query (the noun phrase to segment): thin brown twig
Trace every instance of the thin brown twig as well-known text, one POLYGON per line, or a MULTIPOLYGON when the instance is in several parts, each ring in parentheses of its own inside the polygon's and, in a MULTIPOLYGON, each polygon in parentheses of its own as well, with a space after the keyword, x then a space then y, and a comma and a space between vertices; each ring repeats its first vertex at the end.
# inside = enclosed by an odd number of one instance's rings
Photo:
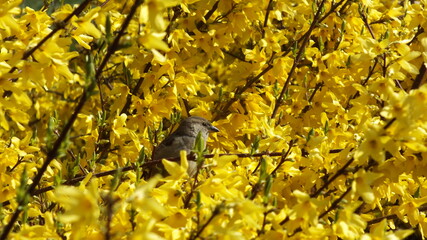
POLYGON ((413 89, 418 89, 421 85, 421 83, 426 81, 427 77, 427 69, 425 65, 426 64, 421 64, 420 71, 419 69, 419 73, 416 77, 411 87, 411 91, 413 89))
MULTIPOLYGON (((345 172, 347 168, 354 160, 354 158, 351 158, 348 162, 333 175, 327 182, 323 184, 321 188, 320 188, 314 193, 310 195, 310 198, 314 198, 316 197, 325 189, 339 176, 345 173, 345 172)), ((287 217, 279 223, 281 224, 279 225, 283 225, 289 221, 290 219, 291 218, 287 217)), ((337 205, 340 202, 336 202, 337 205)), ((348 189, 347 191, 349 191, 348 189)))
MULTIPOLYGON (((208 20, 213 14, 217 9, 219 4, 219 0, 217 1, 216 1, 210 10, 205 14, 204 19, 207 23, 208 20)), ((197 29, 199 29, 201 31, 207 31, 207 24, 205 22, 201 21, 199 21, 196 25, 197 29)))
MULTIPOLYGON (((128 111, 132 102, 132 96, 137 94, 145 78, 141 77, 140 78, 134 88, 132 89, 130 94, 128 94, 125 105, 124 106, 122 109, 120 114, 127 113, 128 113, 128 111)), ((151 63, 147 63, 147 64, 145 67, 143 72, 146 73, 150 70, 151 66, 152 66, 151 63)))
MULTIPOLYGON (((288 49, 282 56, 286 56, 290 51, 290 47, 295 45, 296 42, 299 43, 305 39, 309 33, 308 31, 297 40, 294 40, 288 43, 287 46, 289 46, 288 49)), ((329 11, 317 22, 319 23, 323 21, 331 14, 342 4, 344 0, 342 0, 336 4, 332 5, 330 11, 329 11)), ((348 4, 352 2, 347 0, 340 10, 340 11, 348 4)), ((342 12, 341 15, 343 14, 342 12)))
POLYGON ((332 5, 330 9, 319 21, 319 22, 323 22, 328 16, 334 12, 335 12, 336 9, 345 2, 347 3, 352 1, 344 0, 342 0, 337 3, 332 5))
POLYGON ((345 173, 347 168, 354 162, 354 158, 351 158, 347 163, 342 166, 331 178, 327 180, 327 182, 320 187, 316 192, 310 195, 311 198, 316 197, 324 190, 337 178, 345 173))
MULTIPOLYGON (((165 38, 164 36, 163 41, 167 42, 171 32, 172 28, 172 26, 181 14, 183 12, 180 6, 179 5, 172 8, 173 12, 173 15, 169 22, 169 23, 165 31, 166 33, 165 38)), ((171 46, 170 42, 169 44, 168 42, 169 47, 171 46)))
MULTIPOLYGON (((76 16, 80 14, 86 7, 91 1, 92 0, 86 0, 80 4, 75 10, 62 21, 54 23, 52 31, 41 40, 37 45, 25 52, 24 53, 21 59, 25 60, 28 58, 38 49, 49 39, 60 30, 64 28, 73 16, 76 16)), ((18 68, 19 67, 15 66, 9 70, 9 73, 13 73, 14 71, 18 69, 18 68)), ((5 90, 3 97, 8 96, 6 95, 12 94, 12 92, 7 90, 6 92, 5 90)), ((17 81, 14 79, 10 80, 13 81, 17 81)))
POLYGON ((336 199, 326 211, 320 214, 318 218, 323 218, 325 216, 331 211, 336 208, 341 201, 349 192, 350 194, 350 192, 352 188, 350 187, 337 199, 336 199))
POLYGON ((265 28, 267 27, 268 21, 269 16, 272 9, 273 1, 274 0, 269 0, 269 2, 267 6, 266 14, 265 15, 263 27, 262 32, 262 38, 266 37, 265 36, 265 28))
POLYGON ((385 124, 387 125, 384 125, 383 129, 385 130, 391 126, 396 120, 396 117, 393 118, 389 120, 391 121, 389 121, 385 124))
MULTIPOLYGON (((137 9, 143 2, 143 0, 137 0, 132 6, 119 31, 116 37, 113 41, 111 45, 109 47, 106 54, 103 59, 95 74, 95 79, 99 89, 100 89, 100 96, 102 97, 100 86, 101 79, 100 78, 102 73, 112 54, 118 49, 120 41, 120 38, 124 35, 125 31, 130 23, 130 22, 135 14, 137 9)), ((105 137, 109 135, 109 132, 104 132, 103 126, 100 127, 102 128, 98 137, 98 143, 101 139, 105 139, 105 137)), ((101 155, 100 153, 100 159, 104 159, 108 156, 108 152, 107 150, 103 150, 101 155)), ((104 105, 101 100, 101 107, 103 110, 102 112, 104 112, 103 105, 104 107, 104 105)), ((110 146, 109 142, 104 146, 110 146)))
MULTIPOLYGON (((60 146, 65 139, 73 124, 76 119, 78 114, 81 110, 85 104, 88 97, 86 90, 81 96, 80 101, 64 128, 57 140, 55 142, 52 148, 48 153, 45 161, 42 166, 37 172, 36 176, 33 178, 32 183, 28 188, 25 194, 32 196, 37 186, 40 182, 42 177, 46 171, 49 165, 52 161, 57 155, 60 146)), ((17 220, 25 204, 24 199, 17 203, 19 204, 8 223, 4 228, 1 236, 0 237, 1 240, 5 240, 10 232, 13 226, 17 220)))
MULTIPOLYGON (((55 142, 51 150, 47 154, 46 159, 41 168, 37 172, 36 176, 32 179, 32 183, 28 188, 25 193, 26 195, 30 196, 34 195, 35 190, 42 178, 48 167, 52 161, 57 155, 61 145, 65 139, 72 126, 77 118, 77 116, 81 111, 87 100, 90 96, 86 89, 81 96, 80 100, 73 113, 70 117, 67 123, 59 136, 55 142)), ((119 40, 134 14, 141 1, 137 0, 134 4, 120 31, 118 35, 114 41, 112 47, 109 49, 97 71, 95 77, 95 81, 99 82, 100 77, 103 69, 111 56, 118 46, 119 40)), ((13 227, 24 207, 25 203, 25 196, 18 202, 18 206, 7 224, 4 228, 0 237, 0 240, 5 240, 13 227)), ((77 9, 81 12, 86 6, 89 2, 91 1, 87 0, 80 5, 77 9)), ((34 48, 25 54, 24 53, 24 58, 29 56, 36 50, 34 48)), ((69 21, 74 15, 77 11, 76 10, 63 21, 69 21)), ((36 47, 41 45, 47 40, 43 39, 41 44, 39 43, 36 47)))
POLYGON ((361 17, 363 22, 367 28, 370 34, 373 39, 376 39, 375 34, 374 34, 372 29, 368 21, 367 15, 366 13, 366 9, 368 8, 366 8, 361 5, 359 5, 359 13, 361 17))
MULTIPOLYGON (((315 95, 318 91, 324 84, 323 82, 319 82, 321 83, 317 83, 314 90, 311 95, 309 99, 308 100, 309 103, 312 103, 312 101, 315 95)), ((310 105, 306 105, 303 110, 302 110, 300 115, 302 115, 306 113, 312 106, 312 104, 308 104, 310 105)))
POLYGON ((273 212, 278 211, 276 210, 278 209, 274 208, 269 210, 265 212, 264 211, 263 223, 260 230, 257 231, 258 237, 260 237, 260 235, 265 233, 265 227, 267 224, 267 215, 273 212))
POLYGON ((211 10, 210 8, 210 12, 209 10, 204 17, 204 18, 206 21, 210 19, 210 18, 217 9, 219 4, 219 1, 220 0, 216 1, 212 8, 211 10))
MULTIPOLYGON (((240 154, 227 153, 225 154, 219 154, 219 156, 230 156, 234 155, 240 158, 249 157, 259 157, 267 155, 269 156, 276 157, 283 156, 283 152, 261 152, 263 153, 249 154, 242 153, 240 154)), ((113 175, 117 173, 117 171, 124 172, 135 170, 135 166, 128 166, 116 169, 97 173, 92 175, 93 178, 98 178, 113 175)), ((79 176, 72 179, 65 181, 62 185, 73 185, 82 181, 86 176, 79 176)), ((38 195, 54 189, 54 186, 49 186, 34 191, 31 195, 38 195)), ((162 160, 152 160, 140 165, 141 168, 147 167, 158 164, 162 162, 162 160)), ((342 151, 342 149, 333 149, 328 152, 331 153, 338 153, 342 151)), ((206 154, 203 158, 211 158, 215 157, 215 154, 206 154)), ((10 205, 10 201, 8 200, 1 203, 1 206, 5 206, 10 205)), ((193 154, 190 154, 187 156, 188 160, 194 160, 195 158, 193 154)), ((166 160, 173 161, 177 161, 181 158, 169 158, 166 160)))
POLYGON ((407 45, 409 46, 410 45, 415 41, 417 40, 418 36, 420 36, 423 32, 424 34, 424 28, 420 26, 418 26, 418 29, 414 36, 409 42, 407 45))
MULTIPOLYGON (((374 60, 374 64, 370 69, 367 76, 363 82, 360 84, 363 86, 365 86, 374 73, 374 71, 378 63, 378 58, 375 58, 374 60)), ((348 99, 345 109, 347 109, 348 110, 351 105, 350 106, 350 101, 353 99, 357 98, 360 94, 358 91, 348 99)))
POLYGON ((301 46, 294 60, 293 64, 289 73, 286 81, 281 91, 279 96, 276 100, 274 108, 271 116, 272 120, 276 115, 279 108, 283 100, 284 93, 285 93, 291 80, 302 57, 311 34, 314 29, 319 22, 321 13, 326 0, 322 0, 322 1, 318 7, 317 11, 314 17, 309 29, 305 35, 302 41, 301 46))
MULTIPOLYGON (((197 160, 197 167, 195 175, 193 179, 193 181, 191 185, 191 188, 189 193, 186 197, 184 201, 184 208, 188 208, 190 203, 190 201, 194 193, 198 183, 198 177, 204 161, 204 157, 203 159, 203 162, 199 163, 197 160)), ((193 155, 194 157, 194 154, 193 155)))
POLYGON ((28 51, 23 54, 22 60, 25 60, 30 56, 38 49, 50 38, 57 32, 62 29, 65 28, 66 24, 72 19, 72 17, 79 15, 87 6, 91 1, 92 0, 86 0, 80 4, 75 10, 62 21, 58 22, 54 24, 54 27, 51 32, 38 43, 38 44, 28 51))
POLYGON ((129 13, 125 19, 122 25, 122 27, 119 31, 116 37, 108 48, 107 52, 100 64, 95 74, 95 79, 97 80, 97 84, 99 91, 102 112, 104 112, 105 100, 104 102, 103 92, 101 88, 101 79, 100 77, 112 54, 118 49, 121 37, 123 36, 127 27, 135 14, 137 8, 141 3, 142 5, 143 0, 137 0, 131 8, 129 13))
POLYGON ((292 148, 296 141, 296 140, 293 139, 289 144, 289 147, 287 151, 283 154, 279 163, 276 167, 270 174, 271 175, 275 175, 275 174, 277 171, 283 164, 286 160, 287 157, 291 151, 292 148))
MULTIPOLYGON (((267 72, 273 68, 271 61, 274 55, 273 55, 268 63, 266 64, 267 66, 260 74, 253 78, 254 82, 253 80, 251 84, 246 84, 248 87, 244 87, 237 90, 234 98, 230 99, 224 106, 220 111, 222 114, 217 114, 213 120, 217 120, 221 117, 223 113, 226 113, 228 109, 234 102, 238 100, 239 93, 243 93, 255 82, 267 72)), ((331 10, 327 13, 318 21, 313 21, 312 25, 311 25, 309 30, 300 38, 298 40, 292 41, 287 46, 293 46, 295 42, 308 41, 309 37, 311 33, 318 23, 324 20, 328 16, 334 12, 345 0, 343 0, 332 6, 331 10)), ((281 98, 283 98, 284 93, 286 89, 290 82, 291 76, 295 70, 291 68, 291 71, 286 82, 284 87, 281 92, 281 98)), ((318 19, 325 1, 323 0, 319 6, 318 10, 314 19, 318 19)), ((275 110, 273 110, 272 116, 275 116, 278 106, 276 100, 275 110)), ((290 51, 290 47, 289 47, 287 51, 280 55, 285 57, 290 51)), ((302 48, 299 52, 301 59, 302 49, 305 47, 306 43, 302 45, 302 48)), ((297 65, 294 60, 294 65, 291 67, 296 68, 297 65)), ((243 61, 243 59, 237 58, 239 59, 243 61)), ((267 22, 265 21, 264 25, 267 22)))
MULTIPOLYGON (((388 215, 376 218, 371 220, 367 222, 368 227, 369 226, 373 224, 378 223, 385 219, 389 220, 392 219, 398 219, 398 216, 395 214, 391 214, 389 215, 388 215)), ((420 207, 419 206, 418 211, 423 211, 421 212, 427 211, 427 205, 424 205, 420 207)))
POLYGON ((107 218, 105 230, 105 239, 108 240, 112 239, 111 232, 112 224, 112 220, 114 212, 114 208, 113 210, 114 204, 118 202, 118 199, 114 199, 113 196, 113 194, 109 193, 106 198, 106 206, 107 218))
POLYGON ((214 119, 214 121, 215 121, 219 120, 222 115, 226 113, 231 105, 238 100, 242 93, 243 93, 256 82, 265 74, 273 68, 273 65, 268 62, 267 64, 266 62, 267 67, 260 73, 256 76, 252 78, 249 79, 243 87, 237 89, 234 97, 229 100, 222 108, 220 112, 222 114, 217 114, 214 119))
POLYGON ((211 217, 207 220, 205 224, 202 225, 196 233, 189 238, 189 240, 194 240, 198 238, 204 230, 210 223, 214 218, 222 212, 222 210, 225 206, 224 205, 226 204, 222 203, 215 207, 215 208, 213 212, 212 213, 211 217))

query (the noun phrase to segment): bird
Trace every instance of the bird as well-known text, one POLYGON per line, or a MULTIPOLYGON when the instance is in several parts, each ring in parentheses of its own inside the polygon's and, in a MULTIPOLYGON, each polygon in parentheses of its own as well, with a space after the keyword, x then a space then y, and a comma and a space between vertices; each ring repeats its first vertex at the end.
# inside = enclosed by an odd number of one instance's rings
MULTIPOLYGON (((207 148, 206 147, 206 142, 208 138, 210 132, 219 132, 219 129, 215 127, 206 119, 201 117, 196 116, 192 116, 187 118, 182 121, 177 129, 170 135, 163 140, 155 149, 152 155, 152 161, 164 159, 179 158, 180 154, 180 151, 185 150, 187 154, 191 153, 194 148, 197 136, 200 134, 204 144, 203 149, 207 148)), ((167 174, 162 163, 158 163, 151 167, 149 176, 152 176, 156 173, 160 173, 164 176, 168 175, 167 174)), ((194 160, 189 160, 187 172, 190 177, 192 177, 196 174, 197 170, 197 162, 194 160)))

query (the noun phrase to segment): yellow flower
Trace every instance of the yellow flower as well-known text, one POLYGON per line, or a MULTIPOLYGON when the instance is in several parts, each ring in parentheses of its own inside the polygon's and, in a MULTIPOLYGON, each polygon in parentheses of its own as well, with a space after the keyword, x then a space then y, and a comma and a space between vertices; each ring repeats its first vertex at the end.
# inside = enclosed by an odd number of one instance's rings
POLYGON ((172 178, 175 180, 181 178, 187 172, 188 166, 187 154, 188 154, 185 150, 181 150, 180 153, 181 164, 180 165, 176 162, 163 159, 162 162, 166 170, 170 175, 168 178, 172 178))
POLYGON ((390 69, 390 73, 399 72, 401 67, 402 68, 406 71, 412 74, 418 74, 419 72, 418 67, 415 66, 411 61, 415 59, 421 55, 421 52, 417 51, 415 51, 408 46, 407 44, 403 43, 399 43, 397 47, 397 50, 400 55, 396 63, 393 64, 390 69))
POLYGON ((73 32, 73 38, 82 46, 87 49, 91 49, 89 43, 94 39, 98 39, 100 38, 102 34, 100 30, 91 22, 99 16, 99 11, 101 10, 100 6, 92 9, 84 15, 75 21, 71 22, 75 28, 73 32))
POLYGON ((2 2, 2 6, 0 8, 0 28, 6 32, 7 36, 13 35, 15 34, 19 34, 22 30, 18 23, 17 19, 14 18, 14 15, 16 15, 20 14, 20 8, 18 7, 21 2, 20 0, 12 0, 8 1, 4 1, 2 2))
POLYGON ((367 225, 366 221, 362 219, 360 215, 354 213, 355 209, 360 205, 360 202, 354 202, 345 207, 338 212, 338 219, 332 227, 335 234, 342 238, 347 239, 357 239, 363 234, 365 229, 367 225))
POLYGON ((413 230, 402 230, 392 231, 394 230, 387 231, 387 222, 385 219, 378 224, 373 225, 370 229, 370 233, 362 235, 361 240, 373 240, 392 239, 404 239, 410 235, 415 231, 413 230))
POLYGON ((159 0, 149 0, 148 2, 147 0, 141 9, 140 21, 144 23, 147 22, 150 24, 151 28, 154 32, 161 32, 165 30, 167 25, 167 23, 164 18, 163 16, 165 8, 166 9, 177 5, 182 1, 178 0, 167 0, 163 1, 159 0), (148 19, 145 17, 148 16, 148 19))
POLYGON ((364 169, 360 170, 355 174, 354 179, 352 183, 352 189, 353 193, 356 193, 361 196, 366 203, 374 203, 376 198, 371 186, 375 180, 376 180, 383 175, 380 173, 366 172, 364 169))
POLYGON ((384 148, 385 144, 389 141, 389 137, 382 134, 381 126, 377 126, 373 124, 369 124, 365 132, 365 139, 355 153, 355 159, 361 163, 365 163, 371 156, 375 160, 381 163, 385 161, 385 153, 384 148))
MULTIPOLYGON (((86 189, 83 183, 80 187, 64 186, 59 186, 55 191, 55 195, 56 201, 66 210, 63 214, 59 216, 59 220, 64 223, 70 223, 72 226, 71 239, 79 239, 83 236, 86 236, 91 225, 96 226, 98 222, 100 211, 98 203, 99 196, 98 194, 99 190, 96 181, 92 181, 86 189)), ((85 179, 90 179, 91 175, 90 173, 85 179)))
POLYGON ((423 222, 425 218, 425 214, 420 212, 418 208, 426 203, 427 203, 427 197, 418 198, 414 198, 408 194, 405 194, 404 199, 404 203, 399 206, 397 210, 397 215, 402 219, 408 219, 410 224, 415 227, 415 226, 421 222, 423 222))
POLYGON ((296 228, 300 227, 304 230, 310 226, 316 226, 318 222, 319 208, 321 205, 319 200, 310 198, 308 194, 298 190, 294 190, 293 194, 296 198, 298 203, 292 207, 291 212, 290 210, 289 216, 290 222, 287 224, 292 228, 288 231, 293 232, 296 228))
POLYGON ((161 219, 167 215, 167 211, 156 199, 152 197, 152 191, 158 182, 161 176, 155 176, 145 183, 141 183, 127 200, 127 201, 131 203, 134 208, 142 214, 144 214, 143 218, 148 219, 154 217, 154 219, 161 219))

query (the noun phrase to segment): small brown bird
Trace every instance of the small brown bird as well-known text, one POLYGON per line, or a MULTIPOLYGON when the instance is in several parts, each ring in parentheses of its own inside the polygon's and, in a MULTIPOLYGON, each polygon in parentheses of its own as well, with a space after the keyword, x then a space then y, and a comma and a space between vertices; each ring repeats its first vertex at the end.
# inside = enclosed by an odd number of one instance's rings
MULTIPOLYGON (((188 155, 194 148, 195 142, 197 137, 200 131, 202 139, 205 145, 204 148, 206 147, 206 142, 210 131, 211 132, 218 132, 220 131, 209 122, 209 121, 201 117, 193 116, 189 117, 182 121, 176 131, 174 132, 160 143, 153 153, 152 160, 160 160, 164 158, 179 158, 181 150, 186 150, 188 155)), ((195 176, 197 169, 197 162, 193 160, 188 160, 188 167, 187 171, 190 177, 195 176)), ((151 176, 155 173, 159 172, 164 175, 167 174, 163 167, 161 163, 152 167, 151 176)))

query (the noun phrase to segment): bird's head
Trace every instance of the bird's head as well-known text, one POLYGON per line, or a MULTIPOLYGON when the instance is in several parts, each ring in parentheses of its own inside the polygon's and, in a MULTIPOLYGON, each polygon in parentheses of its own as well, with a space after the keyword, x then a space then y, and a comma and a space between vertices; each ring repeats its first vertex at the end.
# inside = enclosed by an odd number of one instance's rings
POLYGON ((182 121, 177 131, 189 133, 192 135, 196 136, 200 132, 205 140, 208 136, 209 132, 219 132, 219 129, 215 127, 206 119, 201 117, 193 116, 189 117, 182 121))

